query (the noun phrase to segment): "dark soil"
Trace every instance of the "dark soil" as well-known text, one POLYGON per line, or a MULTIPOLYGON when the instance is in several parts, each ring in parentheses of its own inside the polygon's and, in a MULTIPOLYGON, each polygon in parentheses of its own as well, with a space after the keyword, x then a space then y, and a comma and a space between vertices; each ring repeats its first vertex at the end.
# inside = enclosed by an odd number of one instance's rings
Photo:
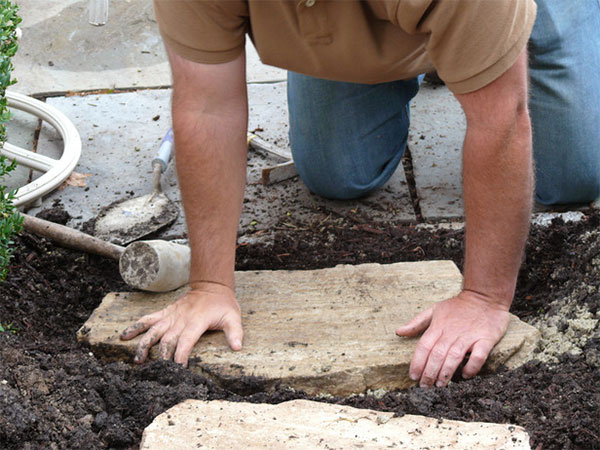
MULTIPOLYGON (((76 342, 75 333, 108 291, 127 289, 119 279, 116 262, 52 246, 49 242, 25 233, 16 238, 16 252, 8 279, 0 286, 0 322, 8 330, 0 333, 0 449, 62 449, 137 448, 144 428, 161 412, 188 398, 275 403, 308 396, 283 389, 269 393, 262 392, 260 383, 249 379, 222 386, 171 363, 156 361, 138 367, 125 363, 109 363, 95 358, 86 347, 76 342)), ((589 339, 582 354, 575 356, 563 355, 555 366, 533 361, 518 369, 452 383, 447 389, 415 389, 389 393, 381 398, 368 395, 324 400, 358 407, 452 419, 514 423, 525 427, 530 434, 532 449, 600 449, 600 338, 589 339)), ((293 231, 277 230, 266 243, 241 245, 238 249, 237 269, 307 269, 329 267, 342 263, 391 262, 431 259, 451 259, 462 266, 462 232, 445 230, 428 231, 411 226, 390 228, 373 225, 359 212, 321 224, 295 224, 293 231)), ((599 247, 583 239, 586 232, 600 228, 600 214, 589 212, 584 221, 576 224, 555 223, 549 228, 533 228, 512 311, 525 320, 548 313, 550 301, 573 293, 583 283, 590 287, 577 299, 595 315, 600 305, 599 247), (555 268, 564 268, 557 276, 555 268)), ((47 218, 65 219, 58 212, 46 213, 47 218)))

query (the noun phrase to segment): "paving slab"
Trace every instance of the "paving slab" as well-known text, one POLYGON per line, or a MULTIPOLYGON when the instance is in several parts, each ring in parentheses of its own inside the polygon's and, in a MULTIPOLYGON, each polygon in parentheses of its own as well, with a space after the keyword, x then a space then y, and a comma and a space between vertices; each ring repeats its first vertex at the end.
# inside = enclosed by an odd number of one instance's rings
MULTIPOLYGON (((45 1, 42 9, 39 0, 19 0, 20 12, 23 20, 20 26, 23 32, 18 53, 14 59, 15 70, 14 75, 20 82, 11 89, 21 93, 30 94, 118 88, 167 86, 171 84, 170 70, 155 19, 151 0, 129 0, 109 3, 109 17, 106 26, 96 27, 88 24, 88 0, 70 1, 56 0, 45 1)), ((248 39, 247 52, 247 79, 251 82, 282 81, 286 79, 286 71, 262 64, 253 46, 248 39)))
MULTIPOLYGON (((385 265, 369 264, 305 271, 268 271, 236 272, 236 295, 240 302, 245 329, 244 348, 239 352, 230 351, 222 333, 210 333, 202 337, 193 350, 190 370, 213 377, 217 382, 237 382, 245 376, 258 377, 268 391, 278 384, 314 394, 345 395, 379 389, 389 390, 406 388, 415 384, 408 376, 409 363, 418 339, 401 338, 395 335, 395 329, 435 302, 453 296, 461 290, 462 277, 452 261, 426 261, 385 265)), ((185 288, 164 294, 132 293, 110 293, 78 332, 78 338, 88 343, 98 356, 131 360, 139 338, 126 342, 118 340, 120 332, 140 317, 169 305, 184 292, 185 288)), ((512 316, 507 333, 491 353, 486 370, 494 370, 502 363, 512 368, 519 365, 528 358, 540 336, 537 330, 512 316)), ((153 348, 150 355, 155 359, 157 350, 153 348)))
POLYGON ((462 163, 462 147, 466 126, 465 118, 459 103, 445 86, 433 86, 427 83, 423 83, 417 95, 411 103, 411 126, 409 138, 409 147, 411 151, 417 193, 422 214, 425 220, 456 219, 464 216, 462 197, 461 177, 462 163))
MULTIPOLYGON (((52 97, 46 102, 62 111, 74 124, 81 135, 83 150, 76 172, 87 175, 84 186, 67 186, 48 195, 40 206, 29 211, 34 214, 60 200, 73 218, 68 225, 77 228, 97 215, 101 208, 123 198, 150 193, 152 188, 151 163, 161 139, 171 125, 170 98, 172 92, 168 89, 142 90, 129 93, 52 97)), ((263 230, 270 230, 282 221, 321 222, 332 216, 354 214, 359 209, 367 213, 375 221, 390 223, 410 222, 415 220, 404 172, 400 169, 383 189, 364 200, 343 202, 329 201, 312 195, 298 177, 273 185, 260 184, 262 167, 279 163, 278 159, 251 150, 248 154, 248 181, 239 234, 253 233, 263 230)), ((262 129, 256 133, 266 140, 289 151, 286 91, 285 83, 249 85, 249 130, 262 129)), ((38 152, 57 159, 62 149, 62 140, 54 129, 44 124, 40 134, 38 152)), ((163 186, 168 197, 180 206, 180 197, 175 171, 172 165, 163 176, 163 186)), ((185 219, 182 213, 175 223, 158 236, 165 239, 180 238, 186 235, 185 219)))
POLYGON ((394 412, 382 412, 303 400, 294 400, 274 405, 219 401, 186 400, 158 416, 144 431, 140 450, 168 450, 197 448, 216 449, 235 448, 258 449, 340 449, 357 448, 380 449, 398 448, 410 450, 435 449, 478 450, 516 449, 523 450, 530 449, 528 434, 523 428, 507 424, 443 420, 413 415, 394 417, 394 412))

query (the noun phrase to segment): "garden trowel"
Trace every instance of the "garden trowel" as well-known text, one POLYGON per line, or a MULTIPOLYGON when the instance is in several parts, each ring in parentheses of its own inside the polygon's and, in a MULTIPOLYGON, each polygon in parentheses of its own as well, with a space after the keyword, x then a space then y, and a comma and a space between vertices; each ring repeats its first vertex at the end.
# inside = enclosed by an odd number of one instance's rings
POLYGON ((120 245, 125 245, 146 236, 175 221, 179 213, 179 208, 162 192, 161 183, 161 175, 167 168, 173 152, 174 141, 172 128, 170 129, 162 141, 157 156, 152 160, 153 178, 153 192, 144 196, 118 201, 103 208, 98 215, 95 221, 93 234, 100 239, 120 245))

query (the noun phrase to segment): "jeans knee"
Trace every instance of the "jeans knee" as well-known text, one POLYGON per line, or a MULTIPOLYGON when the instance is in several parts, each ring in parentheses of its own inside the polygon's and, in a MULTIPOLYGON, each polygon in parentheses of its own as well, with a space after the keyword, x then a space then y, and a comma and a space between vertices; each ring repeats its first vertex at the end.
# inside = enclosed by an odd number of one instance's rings
POLYGON ((336 200, 350 200, 360 198, 368 194, 378 187, 371 182, 366 183, 362 180, 358 180, 350 173, 329 168, 325 170, 318 170, 319 168, 310 168, 296 166, 300 177, 308 188, 312 193, 324 198, 336 200))
POLYGON ((539 183, 536 187, 536 201, 542 204, 547 205, 579 203, 590 203, 600 198, 600 174, 593 176, 583 176, 560 180, 555 182, 539 183))

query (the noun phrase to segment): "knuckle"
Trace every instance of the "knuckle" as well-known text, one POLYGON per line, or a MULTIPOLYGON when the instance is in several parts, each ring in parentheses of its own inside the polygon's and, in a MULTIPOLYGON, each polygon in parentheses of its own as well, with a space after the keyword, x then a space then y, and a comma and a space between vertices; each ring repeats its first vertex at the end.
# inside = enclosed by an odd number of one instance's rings
POLYGON ((417 345, 416 351, 423 352, 429 354, 431 351, 433 347, 433 345, 432 345, 427 342, 420 341, 417 345))
POLYGON ((167 348, 170 342, 168 341, 170 340, 166 340, 163 338, 160 342, 159 347, 161 351, 167 348))
POLYGON ((147 334, 147 336, 146 341, 151 344, 156 343, 158 340, 158 334, 156 330, 150 330, 147 334))
POLYGON ((160 336, 159 335, 157 331, 152 329, 148 330, 141 340, 139 345, 145 348, 153 346, 156 342, 158 342, 160 336))
POLYGON ((447 354, 445 349, 440 347, 435 347, 431 352, 431 357, 435 360, 443 360, 447 354))
POLYGON ((150 337, 151 336, 147 334, 143 336, 139 342, 138 347, 139 348, 144 348, 148 347, 151 341, 150 337))
POLYGON ((149 326, 155 321, 155 317, 154 314, 150 314, 143 316, 138 320, 134 326, 136 326, 140 328, 149 326))
POLYGON ((465 354, 465 353, 462 348, 458 348, 454 347, 449 350, 448 355, 451 359, 456 360, 462 360, 465 354))
POLYGON ((166 334, 162 337, 161 344, 162 345, 171 345, 177 342, 177 336, 175 335, 170 334, 166 334))
POLYGON ((226 312, 225 319, 231 322, 237 323, 241 323, 241 316, 240 311, 236 309, 237 310, 232 310, 227 313, 226 312))
POLYGON ((472 353, 469 359, 472 363, 477 365, 478 366, 483 364, 487 358, 487 355, 483 355, 479 353, 472 353))
POLYGON ((146 328, 146 321, 140 320, 138 321, 130 327, 127 329, 130 331, 138 331, 142 330, 146 328))

